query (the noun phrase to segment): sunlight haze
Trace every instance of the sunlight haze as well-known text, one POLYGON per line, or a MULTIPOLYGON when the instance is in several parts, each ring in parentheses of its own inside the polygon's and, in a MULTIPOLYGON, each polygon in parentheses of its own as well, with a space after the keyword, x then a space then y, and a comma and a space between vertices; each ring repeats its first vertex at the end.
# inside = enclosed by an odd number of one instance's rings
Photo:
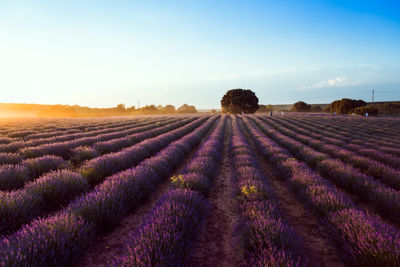
POLYGON ((254 91, 262 104, 290 104, 300 100, 310 103, 326 103, 345 97, 371 101, 371 89, 375 89, 375 101, 400 100, 400 4, 395 1, 23 1, 1 0, 0 5, 0 75, 1 103, 74 104, 93 107, 111 107, 123 102, 127 106, 153 104, 170 104, 178 106, 186 103, 201 108, 219 108, 221 99, 225 92, 232 88, 248 88, 254 91))

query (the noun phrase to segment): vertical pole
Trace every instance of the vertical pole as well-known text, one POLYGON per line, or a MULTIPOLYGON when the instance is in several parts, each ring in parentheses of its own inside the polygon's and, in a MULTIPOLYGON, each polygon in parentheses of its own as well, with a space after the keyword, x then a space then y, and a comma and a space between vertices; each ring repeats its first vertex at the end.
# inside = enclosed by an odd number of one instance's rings
POLYGON ((374 90, 372 90, 372 105, 374 102, 374 90))

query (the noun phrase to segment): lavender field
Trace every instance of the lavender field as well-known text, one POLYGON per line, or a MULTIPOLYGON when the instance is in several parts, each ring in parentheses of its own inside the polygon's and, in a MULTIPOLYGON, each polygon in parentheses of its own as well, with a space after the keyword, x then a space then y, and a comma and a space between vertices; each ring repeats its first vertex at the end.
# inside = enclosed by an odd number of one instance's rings
POLYGON ((0 122, 0 266, 400 266, 400 119, 296 113, 279 116, 262 114, 250 115, 221 115, 217 114, 144 116, 86 119, 5 119, 0 122))

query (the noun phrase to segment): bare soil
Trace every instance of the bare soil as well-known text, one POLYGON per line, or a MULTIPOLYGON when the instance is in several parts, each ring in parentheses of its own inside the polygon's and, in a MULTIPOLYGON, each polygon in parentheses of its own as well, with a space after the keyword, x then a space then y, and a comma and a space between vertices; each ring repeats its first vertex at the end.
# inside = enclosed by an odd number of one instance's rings
POLYGON ((231 137, 231 121, 228 119, 224 139, 224 148, 221 166, 215 179, 213 189, 208 199, 210 206, 210 211, 196 239, 193 244, 192 252, 188 260, 188 266, 239 266, 243 265, 242 254, 235 236, 235 227, 238 225, 237 204, 234 197, 233 187, 231 183, 232 173, 232 169, 228 155, 228 151, 231 137))
MULTIPOLYGON (((283 214, 285 220, 294 230, 301 240, 302 255, 306 257, 308 261, 307 266, 316 267, 330 266, 334 267, 345 266, 344 260, 340 257, 341 253, 327 235, 327 230, 319 222, 318 217, 313 214, 311 210, 306 204, 301 202, 288 188, 288 185, 283 181, 279 179, 277 174, 274 170, 272 165, 270 164, 257 153, 257 159, 269 184, 279 203, 279 207, 283 214)), ((251 146, 256 152, 257 150, 253 141, 246 133, 251 146)))

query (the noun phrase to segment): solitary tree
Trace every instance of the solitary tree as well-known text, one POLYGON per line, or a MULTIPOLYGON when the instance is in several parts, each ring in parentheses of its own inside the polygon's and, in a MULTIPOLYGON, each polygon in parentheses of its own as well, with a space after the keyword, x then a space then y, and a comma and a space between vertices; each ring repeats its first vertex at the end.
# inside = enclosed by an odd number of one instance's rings
POLYGON ((221 101, 221 106, 224 113, 238 114, 239 113, 255 113, 259 107, 258 103, 258 99, 254 92, 249 89, 232 89, 228 91, 223 97, 221 101))

